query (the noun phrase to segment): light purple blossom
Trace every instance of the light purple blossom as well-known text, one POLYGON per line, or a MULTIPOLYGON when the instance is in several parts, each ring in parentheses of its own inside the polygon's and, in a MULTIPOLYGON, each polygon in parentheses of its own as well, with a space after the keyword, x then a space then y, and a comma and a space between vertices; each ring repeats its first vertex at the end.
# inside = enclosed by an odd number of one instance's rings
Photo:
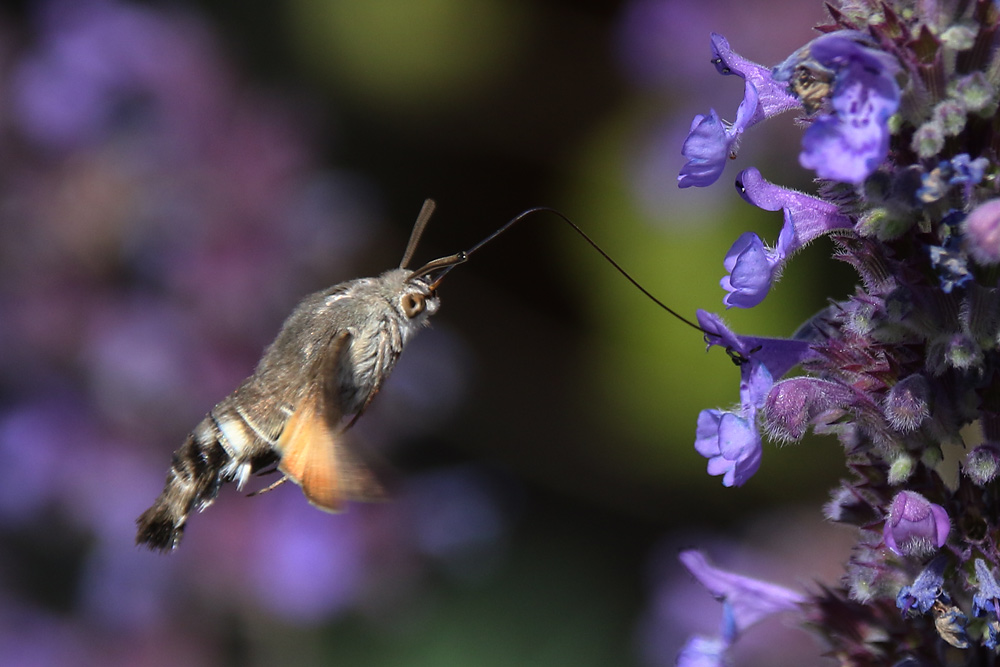
POLYGON ((747 168, 736 179, 737 190, 746 201, 764 210, 772 211, 783 210, 784 222, 776 248, 767 248, 756 234, 747 232, 740 236, 727 253, 724 265, 729 274, 719 282, 728 293, 724 300, 726 307, 750 308, 758 305, 766 296, 788 258, 811 241, 835 229, 852 227, 851 219, 839 212, 835 205, 797 191, 775 185, 765 180, 756 168, 747 168))
POLYGON ((735 74, 745 80, 744 97, 738 108, 735 122, 730 124, 722 121, 714 109, 707 115, 698 115, 693 120, 688 138, 684 142, 682 153, 688 160, 681 170, 678 180, 679 187, 703 187, 713 184, 722 173, 727 159, 735 152, 742 133, 751 126, 765 119, 800 105, 797 99, 786 92, 785 86, 773 80, 769 69, 748 60, 734 53, 724 37, 713 33, 711 39, 713 54, 713 63, 721 75, 735 74))
POLYGON ((722 302, 728 307, 751 308, 761 303, 768 293, 777 274, 786 257, 780 247, 775 249, 767 248, 757 234, 752 232, 745 232, 736 240, 727 253, 723 264, 729 275, 720 280, 720 286, 728 292, 722 302))
POLYGON ((883 537, 888 548, 899 556, 921 555, 935 551, 946 543, 951 527, 947 512, 939 505, 929 502, 922 494, 905 490, 899 492, 893 499, 889 508, 883 531, 883 537))
MULTIPOLYGON (((709 459, 707 470, 709 475, 716 476, 723 475, 723 485, 729 487, 742 485, 759 469, 762 453, 762 442, 754 421, 755 407, 739 414, 715 409, 702 410, 697 421, 695 448, 698 453, 709 459)), ((763 369, 758 363, 758 368, 763 369)))
POLYGON ((678 659, 678 665, 693 666, 725 664, 724 659, 729 648, 747 629, 771 615, 783 612, 796 612, 807 599, 802 594, 784 587, 723 570, 712 566, 702 553, 696 550, 688 550, 680 553, 679 558, 695 578, 718 600, 723 603, 723 615, 719 638, 693 637, 685 646, 678 659))
POLYGON ((677 657, 676 667, 720 667, 726 664, 726 658, 730 643, 722 638, 713 638, 695 635, 686 642, 677 657))
POLYGON ((867 45, 871 42, 865 35, 852 31, 838 31, 817 38, 797 51, 774 69, 773 76, 776 81, 786 81, 808 107, 823 108, 822 101, 829 97, 831 105, 815 118, 803 137, 800 162, 804 167, 815 170, 819 177, 859 185, 884 162, 888 153, 890 132, 887 122, 899 105, 900 91, 894 77, 899 68, 898 63, 890 55, 867 45), (809 73, 810 84, 805 88, 799 84, 803 70, 809 73))

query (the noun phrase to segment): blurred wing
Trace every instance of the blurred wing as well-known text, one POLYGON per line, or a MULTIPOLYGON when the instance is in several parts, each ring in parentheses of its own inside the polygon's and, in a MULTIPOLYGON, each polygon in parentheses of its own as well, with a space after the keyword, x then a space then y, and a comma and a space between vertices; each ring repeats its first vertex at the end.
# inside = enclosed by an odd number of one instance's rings
POLYGON ((301 487, 306 498, 314 505, 326 511, 336 512, 341 510, 345 495, 340 483, 340 474, 336 452, 341 410, 338 404, 337 369, 350 337, 346 331, 336 335, 325 352, 317 360, 311 372, 306 392, 287 421, 277 441, 277 447, 281 454, 278 469, 301 487))
POLYGON ((342 511, 345 499, 376 500, 383 497, 382 489, 369 470, 349 453, 343 444, 343 429, 339 426, 343 411, 339 403, 338 368, 351 335, 344 331, 332 340, 327 351, 318 359, 307 390, 286 423, 277 441, 277 449, 282 453, 278 469, 302 488, 304 494, 311 504, 325 511, 334 512, 342 511))

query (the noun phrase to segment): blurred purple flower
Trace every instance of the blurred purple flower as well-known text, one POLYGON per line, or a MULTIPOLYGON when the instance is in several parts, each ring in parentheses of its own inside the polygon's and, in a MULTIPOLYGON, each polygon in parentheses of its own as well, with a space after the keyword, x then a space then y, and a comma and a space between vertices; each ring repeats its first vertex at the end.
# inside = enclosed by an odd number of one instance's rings
POLYGON ((705 665, 722 664, 721 659, 728 648, 749 628, 769 616, 783 612, 800 612, 800 606, 806 602, 806 596, 787 588, 740 575, 716 568, 710 564, 701 552, 689 549, 679 555, 680 560, 695 577, 723 606, 723 617, 720 637, 716 640, 700 638, 693 644, 686 645, 682 657, 686 660, 685 665, 705 665))
POLYGON ((274 493, 256 508, 268 516, 259 521, 259 529, 253 537, 247 578, 261 604, 270 611, 292 622, 314 624, 325 620, 353 604, 363 590, 367 569, 363 530, 364 518, 361 512, 351 511, 335 517, 318 511, 304 503, 293 493, 274 493))
POLYGON ((837 31, 817 38, 794 53, 774 69, 774 80, 789 83, 789 88, 802 102, 808 113, 821 109, 823 101, 830 99, 830 111, 816 117, 804 135, 800 162, 804 167, 815 170, 819 177, 854 184, 862 183, 887 158, 889 142, 888 120, 899 106, 900 91, 894 77, 899 68, 897 61, 886 53, 871 47, 872 42, 868 36, 855 31, 837 31))

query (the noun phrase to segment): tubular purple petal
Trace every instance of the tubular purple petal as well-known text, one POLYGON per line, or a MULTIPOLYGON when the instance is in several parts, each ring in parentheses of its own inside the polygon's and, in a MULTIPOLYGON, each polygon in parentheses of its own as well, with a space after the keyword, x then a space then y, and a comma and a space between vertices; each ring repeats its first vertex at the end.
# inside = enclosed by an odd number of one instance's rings
POLYGON ((728 328, 719 315, 702 310, 696 312, 699 326, 710 333, 704 336, 708 347, 715 345, 721 346, 743 357, 756 359, 764 365, 773 378, 780 378, 794 367, 806 360, 818 356, 807 340, 758 337, 737 335, 728 328))
POLYGON ((809 242, 836 229, 853 227, 853 223, 849 218, 841 213, 836 205, 801 192, 776 185, 764 179, 758 169, 750 167, 741 172, 736 180, 737 190, 744 200, 764 210, 774 211, 782 210, 784 215, 784 225, 778 247, 780 254, 786 259, 809 242))
POLYGON ((731 607, 732 618, 736 627, 736 637, 753 625, 773 614, 788 611, 798 611, 799 606, 806 601, 805 595, 779 585, 766 582, 717 568, 710 564, 702 552, 695 550, 687 550, 679 553, 679 559, 691 573, 715 598, 728 603, 731 607))

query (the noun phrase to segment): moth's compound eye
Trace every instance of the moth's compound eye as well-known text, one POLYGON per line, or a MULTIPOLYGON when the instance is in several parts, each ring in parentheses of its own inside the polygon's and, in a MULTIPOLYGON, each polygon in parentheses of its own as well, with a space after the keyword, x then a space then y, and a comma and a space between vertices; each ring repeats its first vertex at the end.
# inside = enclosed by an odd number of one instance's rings
POLYGON ((410 318, 414 318, 425 310, 425 297, 419 293, 414 293, 412 294, 407 294, 403 296, 401 305, 406 316, 410 318))

